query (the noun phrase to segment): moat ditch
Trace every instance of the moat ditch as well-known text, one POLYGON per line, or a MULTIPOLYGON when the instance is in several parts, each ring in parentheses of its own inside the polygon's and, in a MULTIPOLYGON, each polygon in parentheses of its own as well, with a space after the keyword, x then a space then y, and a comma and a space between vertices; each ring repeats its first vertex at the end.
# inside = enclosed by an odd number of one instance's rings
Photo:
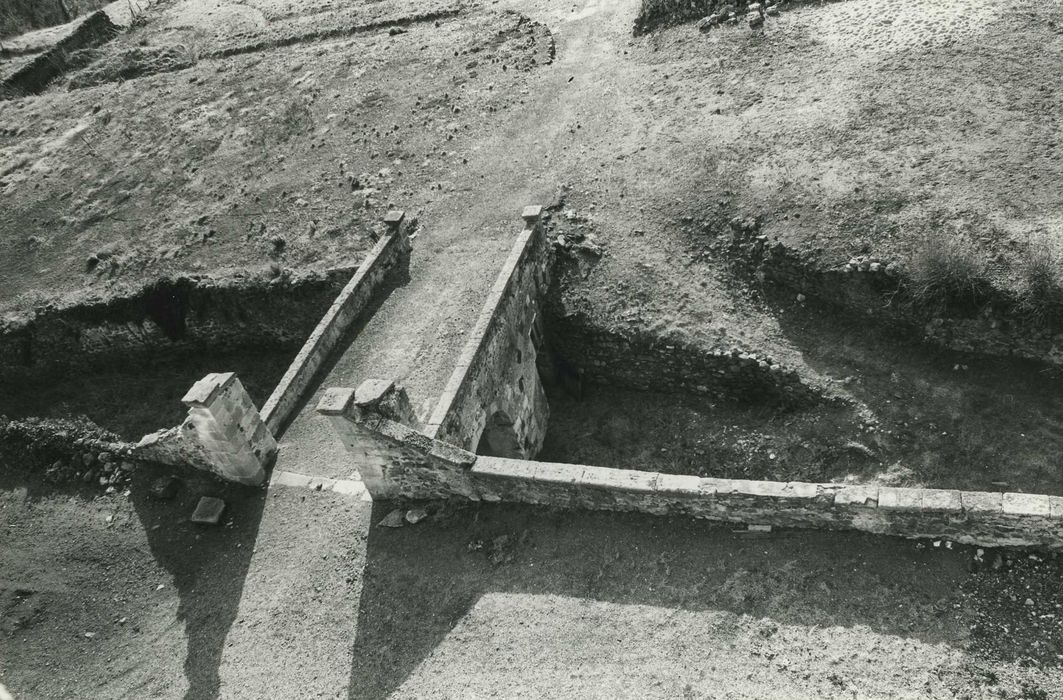
MULTIPOLYGON (((756 352, 710 351, 647 332, 601 328, 589 314, 563 314, 554 288, 544 306, 547 350, 539 358, 552 412, 540 459, 714 477, 777 480, 875 482, 889 485, 1063 493, 1063 477, 1055 462, 1063 446, 1063 371, 1049 364, 955 351, 922 342, 917 333, 795 296, 786 286, 767 286, 763 302, 791 344, 800 351, 805 367, 788 367, 756 352)), ((39 309, 31 318, 7 319, 0 337, 0 414, 11 418, 86 418, 129 440, 180 421, 186 410, 179 400, 191 384, 210 371, 235 371, 260 407, 352 271, 345 268, 297 277, 163 280, 124 296, 39 309)))

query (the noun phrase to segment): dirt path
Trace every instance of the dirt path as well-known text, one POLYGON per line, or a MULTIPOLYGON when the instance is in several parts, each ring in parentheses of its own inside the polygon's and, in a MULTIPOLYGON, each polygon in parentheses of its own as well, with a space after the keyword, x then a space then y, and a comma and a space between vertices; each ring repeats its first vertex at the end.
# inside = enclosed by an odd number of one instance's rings
MULTIPOLYGON (((335 353, 330 369, 281 437, 280 470, 338 478, 353 478, 351 466, 327 420, 315 414, 316 402, 327 387, 356 386, 368 378, 394 379, 404 385, 420 415, 427 416, 447 380, 486 295, 521 225, 518 214, 527 203, 550 204, 556 197, 563 178, 573 172, 569 132, 580 131, 580 142, 593 143, 616 136, 610 132, 634 133, 628 109, 615 82, 622 71, 611 65, 638 6, 633 0, 604 7, 598 0, 590 0, 582 10, 560 19, 557 11, 540 10, 539 20, 550 24, 557 44, 556 61, 540 71, 536 89, 530 90, 516 116, 501 132, 480 142, 469 161, 464 181, 473 184, 427 208, 413 249, 408 279, 392 291, 362 327, 355 330, 335 353)), ((581 146, 575 166, 576 173, 587 159, 581 146)))

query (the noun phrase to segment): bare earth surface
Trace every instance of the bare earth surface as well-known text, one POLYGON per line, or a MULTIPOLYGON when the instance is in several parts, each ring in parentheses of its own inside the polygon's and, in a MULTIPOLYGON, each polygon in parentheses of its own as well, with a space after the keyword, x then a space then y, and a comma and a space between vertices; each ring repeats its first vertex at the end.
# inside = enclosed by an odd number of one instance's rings
MULTIPOLYGON (((1058 493, 1059 377, 866 341, 862 331, 783 302, 773 305, 739 283, 708 244, 735 215, 759 217, 767 231, 833 265, 858 251, 902 259, 929 230, 953 230, 992 254, 1005 285, 1031 234, 1059 234, 1061 5, 976 1, 935 4, 851 0, 795 6, 757 35, 742 27, 702 35, 688 24, 633 40, 636 1, 497 3, 162 0, 90 65, 38 96, 0 102, 0 311, 17 316, 56 299, 107 295, 178 273, 276 276, 286 269, 352 264, 369 248, 383 212, 395 206, 420 221, 408 275, 343 346, 319 385, 358 385, 371 365, 406 384, 420 413, 430 411, 529 203, 562 204, 597 234, 606 254, 583 265, 565 303, 615 327, 636 326, 712 348, 757 349, 835 388, 854 402, 831 428, 832 452, 808 455, 801 443, 824 416, 809 412, 780 429, 773 416, 691 404, 667 415, 663 399, 619 398, 630 410, 575 406, 557 451, 596 462, 697 472, 710 456, 740 474, 783 476, 817 464, 826 478, 876 478, 985 488, 997 479, 1058 493), (709 438, 676 454, 644 451, 683 423, 709 438)), ((140 472, 128 496, 56 491, 6 464, 0 484, 0 681, 19 698, 414 697, 1063 698, 1063 601, 1059 559, 986 555, 974 573, 971 550, 843 533, 741 534, 705 523, 611 514, 559 513, 512 506, 439 509, 419 525, 393 530, 374 526, 392 508, 351 494, 289 486, 245 491, 187 473, 173 500, 156 501, 147 493, 159 473, 140 472), (186 520, 202 494, 224 496, 229 506, 221 527, 199 529, 186 520)), ((352 470, 311 397, 281 440, 280 470, 344 478, 352 470)))
POLYGON ((267 492, 234 489, 188 474, 174 501, 153 501, 146 492, 154 475, 141 473, 129 497, 47 492, 32 481, 0 491, 0 521, 6 542, 0 553, 0 679, 18 698, 409 697, 982 698, 1057 697, 1063 692, 1060 563, 1021 557, 995 571, 968 572, 971 551, 856 534, 780 532, 758 537, 698 522, 616 514, 565 514, 512 506, 440 510, 420 524, 397 530, 371 526, 391 508, 333 492, 277 487, 267 492), (230 506, 219 528, 194 527, 186 520, 198 496, 223 496, 230 506))

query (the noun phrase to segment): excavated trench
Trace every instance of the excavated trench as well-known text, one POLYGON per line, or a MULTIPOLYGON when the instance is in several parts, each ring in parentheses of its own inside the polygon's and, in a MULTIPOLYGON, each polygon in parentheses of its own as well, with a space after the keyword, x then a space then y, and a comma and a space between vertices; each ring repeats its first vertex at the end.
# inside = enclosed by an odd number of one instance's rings
POLYGON ((186 411, 179 399, 195 381, 211 371, 235 371, 257 405, 265 400, 308 335, 352 273, 349 267, 327 272, 269 280, 242 278, 220 280, 190 277, 162 280, 126 295, 44 308, 27 317, 6 320, 0 326, 0 414, 13 418, 31 417, 66 418, 84 416, 127 439, 137 439, 145 433, 177 423, 186 411))
POLYGON ((1063 494, 1063 476, 1055 465, 1063 443, 1063 370, 1049 363, 985 351, 985 343, 967 345, 983 352, 962 351, 924 337, 919 317, 888 308, 881 314, 867 314, 867 300, 883 301, 898 292, 884 274, 839 271, 818 277, 754 239, 750 257, 740 258, 740 266, 768 260, 745 270, 760 288, 764 310, 777 321, 786 340, 799 351, 805 365, 798 371, 752 353, 715 353, 643 332, 604 327, 587 313, 565 314, 564 292, 556 284, 546 305, 549 352, 542 371, 552 414, 540 459, 716 477, 779 480, 873 482, 894 485, 1063 494))

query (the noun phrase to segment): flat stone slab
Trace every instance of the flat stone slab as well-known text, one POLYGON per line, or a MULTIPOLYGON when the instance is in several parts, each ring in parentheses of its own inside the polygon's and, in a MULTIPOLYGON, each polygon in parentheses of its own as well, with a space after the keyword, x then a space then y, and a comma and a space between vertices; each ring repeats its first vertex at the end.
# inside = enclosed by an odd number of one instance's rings
POLYGON ((210 524, 214 525, 218 524, 225 509, 226 505, 222 499, 208 496, 204 496, 199 501, 196 508, 191 517, 191 522, 199 524, 210 524))

